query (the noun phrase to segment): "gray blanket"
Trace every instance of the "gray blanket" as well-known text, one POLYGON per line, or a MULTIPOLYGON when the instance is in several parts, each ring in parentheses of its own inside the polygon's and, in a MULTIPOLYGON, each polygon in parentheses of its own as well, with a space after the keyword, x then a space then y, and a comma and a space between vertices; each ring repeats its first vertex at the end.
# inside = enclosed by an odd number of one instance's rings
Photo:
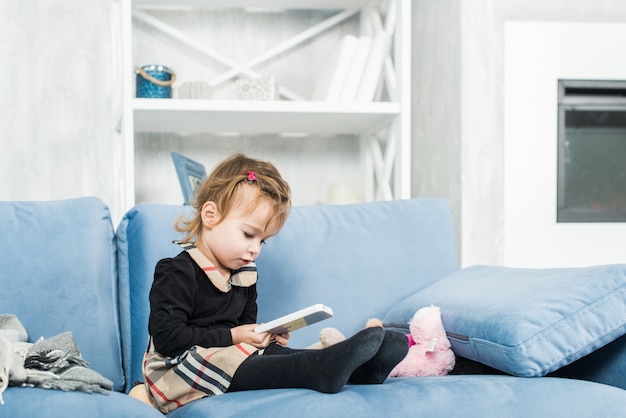
POLYGON ((95 392, 105 393, 113 388, 113 382, 88 368, 88 363, 83 359, 70 331, 47 339, 41 338, 36 343, 28 343, 28 334, 16 315, 0 315, 0 404, 5 404, 2 395, 8 386, 26 386, 69 391, 78 390, 90 393, 95 392))

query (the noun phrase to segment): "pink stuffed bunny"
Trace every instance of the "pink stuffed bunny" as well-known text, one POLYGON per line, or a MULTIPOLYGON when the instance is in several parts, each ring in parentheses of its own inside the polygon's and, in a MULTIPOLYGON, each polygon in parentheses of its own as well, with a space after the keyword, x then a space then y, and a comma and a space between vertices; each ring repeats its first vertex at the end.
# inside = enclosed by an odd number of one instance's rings
POLYGON ((455 357, 445 331, 441 318, 440 307, 431 306, 419 309, 414 315, 409 324, 410 334, 408 335, 410 348, 407 356, 390 372, 390 377, 425 376, 433 376, 446 375, 455 367, 455 357))
MULTIPOLYGON (((445 331, 441 318, 440 307, 431 306, 422 308, 415 313, 409 324, 410 334, 407 334, 409 347, 409 351, 405 358, 391 371, 389 377, 428 376, 446 375, 455 367, 455 357, 445 331)), ((330 346, 346 339, 342 333, 334 328, 324 328, 320 333, 320 340, 306 348, 313 349, 318 349, 330 346)), ((385 326, 379 318, 371 318, 366 322, 366 327, 385 326)))

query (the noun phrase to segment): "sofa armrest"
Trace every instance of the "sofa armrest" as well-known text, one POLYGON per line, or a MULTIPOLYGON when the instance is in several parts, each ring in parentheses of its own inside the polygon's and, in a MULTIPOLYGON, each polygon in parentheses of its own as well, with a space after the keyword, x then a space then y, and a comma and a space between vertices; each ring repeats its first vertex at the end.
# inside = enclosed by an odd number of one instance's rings
POLYGON ((83 197, 73 199, 46 201, 0 202, 0 289, 0 313, 15 314, 27 330, 31 343, 42 337, 48 338, 70 330, 84 358, 90 363, 90 367, 112 381, 116 390, 122 390, 125 386, 121 356, 119 319, 118 315, 116 250, 113 228, 108 207, 99 199, 92 197, 83 197))

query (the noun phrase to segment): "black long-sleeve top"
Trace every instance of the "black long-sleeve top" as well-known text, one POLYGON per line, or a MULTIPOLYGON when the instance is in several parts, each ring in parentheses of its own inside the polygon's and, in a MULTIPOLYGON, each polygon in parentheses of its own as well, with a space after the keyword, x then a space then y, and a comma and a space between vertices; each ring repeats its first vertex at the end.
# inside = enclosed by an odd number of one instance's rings
POLYGON ((204 272, 184 250, 174 258, 167 258, 158 262, 155 271, 154 280, 149 297, 150 303, 149 332, 153 340, 156 351, 165 356, 172 357, 180 354, 195 345, 206 347, 225 347, 233 344, 230 329, 239 325, 255 323, 257 315, 257 297, 256 284, 249 287, 232 286, 229 292, 223 293, 213 285, 204 272))

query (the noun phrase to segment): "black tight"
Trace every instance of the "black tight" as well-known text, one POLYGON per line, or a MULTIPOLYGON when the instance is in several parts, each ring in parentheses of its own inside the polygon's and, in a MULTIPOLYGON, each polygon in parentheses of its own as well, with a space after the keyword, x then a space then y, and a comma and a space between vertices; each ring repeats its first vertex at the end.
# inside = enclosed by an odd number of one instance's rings
POLYGON ((327 393, 337 393, 347 383, 382 383, 396 364, 403 359, 409 349, 406 337, 402 334, 390 331, 386 331, 379 327, 365 329, 346 340, 327 348, 319 350, 296 350, 273 344, 266 348, 264 354, 251 356, 242 363, 235 373, 228 391, 230 392, 248 390, 282 388, 307 388, 327 393))

